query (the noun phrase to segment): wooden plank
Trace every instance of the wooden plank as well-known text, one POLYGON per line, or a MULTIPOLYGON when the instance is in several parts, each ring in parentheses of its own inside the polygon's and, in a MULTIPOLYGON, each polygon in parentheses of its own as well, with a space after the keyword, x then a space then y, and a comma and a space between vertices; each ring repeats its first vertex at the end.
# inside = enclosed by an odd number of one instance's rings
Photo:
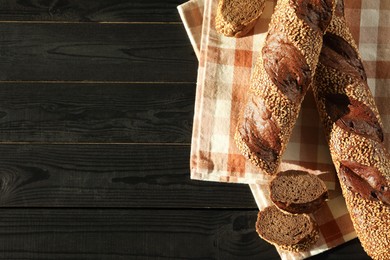
POLYGON ((227 184, 190 180, 189 173, 189 162, 190 146, 164 145, 17 145, 3 145, 0 148, 0 206, 13 207, 136 207, 143 208, 147 207, 174 208, 256 208, 255 202, 248 186, 241 184, 227 184))
MULTIPOLYGON (((142 259, 215 259, 232 260, 243 259, 247 260, 256 259, 280 259, 274 247, 258 237, 254 229, 257 211, 201 210, 165 210, 103 209, 2 209, 0 216, 0 259, 142 259)), ((311 258, 336 260, 341 259, 369 259, 363 250, 358 240, 356 239, 322 254, 311 258)))
POLYGON ((195 84, 52 84, 38 83, 34 84, 22 83, 2 83, 0 87, 0 143, 9 142, 76 142, 123 143, 136 142, 149 143, 153 142, 162 143, 191 143, 191 138, 193 113, 195 94, 195 84))
POLYGON ((278 259, 278 255, 273 247, 259 238, 255 231, 256 211, 174 210, 141 210, 49 209, 3 209, 0 215, 0 259, 142 259, 248 259, 278 259))
POLYGON ((109 0, 64 0, 60 1, 52 0, 47 1, 31 0, 16 1, 14 0, 2 0, 0 3, 0 21, 64 21, 87 22, 155 22, 165 21, 174 22, 180 21, 176 7, 178 5, 185 2, 184 0, 109 0))
POLYGON ((184 29, 183 25, 178 24, 51 24, 0 23, 0 81, 27 81, 31 80, 68 81, 116 81, 179 82, 195 82, 198 63, 184 29))

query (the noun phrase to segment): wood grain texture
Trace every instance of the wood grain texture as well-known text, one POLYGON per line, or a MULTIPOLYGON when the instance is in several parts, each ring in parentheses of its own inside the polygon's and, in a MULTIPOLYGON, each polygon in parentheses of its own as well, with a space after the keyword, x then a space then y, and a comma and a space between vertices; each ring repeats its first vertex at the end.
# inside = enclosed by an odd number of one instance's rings
POLYGON ((0 143, 9 142, 61 142, 80 143, 84 142, 119 143, 139 142, 144 143, 191 143, 193 113, 195 94, 195 84, 49 84, 39 83, 33 84, 19 83, 15 84, 7 83, 0 85, 0 143))
POLYGON ((44 1, 38 0, 2 0, 0 3, 0 21, 58 21, 95 22, 158 22, 162 21, 167 22, 178 22, 180 19, 176 10, 176 6, 185 2, 184 0, 91 0, 48 0, 44 1))
MULTIPOLYGON (((157 210, 109 209, 3 209, 0 218, 0 259, 140 259, 214 259, 223 260, 280 259, 273 246, 259 238, 254 228, 257 211, 205 210, 157 210)), ((358 260, 369 259, 364 252, 357 239, 319 255, 309 258, 315 260, 323 259, 336 260, 351 257, 358 260)))
POLYGON ((219 259, 223 260, 236 259, 261 259, 266 254, 268 259, 278 259, 278 255, 273 247, 259 238, 254 229, 254 224, 256 220, 256 211, 202 210, 101 210, 76 210, 60 209, 56 210, 36 209, 23 210, 15 209, 3 209, 0 218, 0 259, 7 259, 136 259, 219 259))
POLYGON ((116 145, 0 145, 0 206, 13 207, 128 207, 149 208, 153 207, 164 208, 203 208, 207 207, 222 208, 246 208, 255 209, 256 205, 248 185, 229 184, 195 181, 189 179, 189 162, 190 146, 162 145, 116 145))
POLYGON ((108 81, 176 82, 196 82, 197 61, 194 53, 183 26, 179 24, 45 24, 14 24, 0 23, 0 80, 5 81, 42 80, 54 80, 67 81, 71 80, 108 81))

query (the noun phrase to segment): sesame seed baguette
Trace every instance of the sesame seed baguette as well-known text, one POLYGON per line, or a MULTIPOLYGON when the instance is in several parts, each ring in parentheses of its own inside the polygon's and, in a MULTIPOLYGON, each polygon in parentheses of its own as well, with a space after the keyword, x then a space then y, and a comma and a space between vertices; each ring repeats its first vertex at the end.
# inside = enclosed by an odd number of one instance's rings
POLYGON ((374 259, 390 259, 390 157, 383 144, 384 137, 381 119, 373 97, 367 84, 367 79, 357 47, 346 24, 344 16, 343 0, 339 0, 331 23, 324 37, 323 48, 321 52, 313 86, 313 91, 322 123, 324 127, 332 157, 346 202, 354 227, 363 247, 370 257, 374 259))
POLYGON ((219 0, 217 10, 215 21, 216 30, 226 36, 231 37, 241 37, 247 35, 250 30, 254 27, 258 19, 261 15, 263 11, 265 4, 265 0, 219 0))
POLYGON ((334 0, 279 0, 272 16, 264 46, 254 68, 245 106, 242 109, 235 135, 236 144, 242 154, 265 173, 272 175, 275 174, 297 118, 299 110, 305 94, 312 82, 322 44, 323 35, 330 22, 334 8, 334 0))

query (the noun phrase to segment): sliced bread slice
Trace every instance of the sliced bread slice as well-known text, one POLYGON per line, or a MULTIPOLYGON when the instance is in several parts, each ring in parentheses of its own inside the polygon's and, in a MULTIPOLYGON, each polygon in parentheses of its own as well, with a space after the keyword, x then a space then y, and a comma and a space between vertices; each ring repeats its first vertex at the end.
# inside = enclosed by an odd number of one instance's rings
POLYGON ((258 213, 258 218, 256 224, 256 230, 260 237, 272 244, 284 250, 296 252, 308 250, 317 240, 319 237, 318 227, 313 219, 308 214, 300 214, 296 215, 285 213, 283 212, 273 205, 266 208, 258 213))
POLYGON ((216 18, 216 30, 226 36, 233 37, 241 37, 246 35, 255 25, 257 20, 262 13, 265 5, 265 0, 219 0, 216 18))
POLYGON ((307 213, 311 213, 319 209, 328 198, 328 191, 324 182, 317 176, 304 171, 289 170, 287 171, 278 173, 270 183, 270 197, 274 204, 282 210, 294 214, 307 213))

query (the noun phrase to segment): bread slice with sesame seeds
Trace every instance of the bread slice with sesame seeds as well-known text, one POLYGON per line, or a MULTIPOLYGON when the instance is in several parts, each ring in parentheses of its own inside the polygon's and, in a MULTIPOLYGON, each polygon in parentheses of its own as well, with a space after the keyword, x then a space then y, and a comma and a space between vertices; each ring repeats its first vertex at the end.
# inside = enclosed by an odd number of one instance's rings
POLYGON ((323 123, 333 162, 336 168, 344 197, 357 235, 364 249, 372 259, 390 259, 390 156, 384 145, 384 137, 381 118, 374 100, 367 83, 367 77, 355 42, 346 24, 344 16, 343 0, 339 0, 335 12, 333 19, 325 35, 313 86, 313 91, 322 123, 323 123))
POLYGON ((233 37, 241 37, 246 35, 255 25, 258 19, 261 15, 263 11, 265 4, 265 0, 219 0, 215 22, 216 30, 226 36, 233 37))
POLYGON ((317 176, 304 171, 288 170, 290 171, 279 172, 270 183, 270 197, 274 204, 280 209, 289 213, 295 214, 306 213, 312 213, 320 208, 328 198, 328 191, 324 182, 317 176))
POLYGON ((307 250, 318 240, 319 236, 318 226, 310 216, 306 214, 301 214, 295 215, 282 212, 275 206, 269 206, 259 212, 256 224, 256 230, 260 237, 272 244, 284 250, 296 252, 305 251, 307 250))

